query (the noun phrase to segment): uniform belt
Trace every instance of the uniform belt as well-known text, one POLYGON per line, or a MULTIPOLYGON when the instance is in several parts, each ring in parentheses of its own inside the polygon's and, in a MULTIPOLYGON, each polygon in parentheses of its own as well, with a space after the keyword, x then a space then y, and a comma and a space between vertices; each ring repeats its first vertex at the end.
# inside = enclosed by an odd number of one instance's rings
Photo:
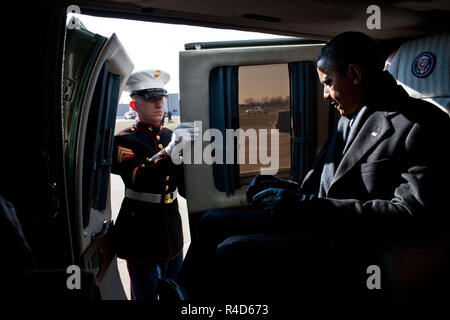
POLYGON ((142 201, 152 203, 161 203, 161 200, 163 196, 164 198, 164 202, 165 204, 172 203, 177 197, 177 190, 171 193, 169 193, 165 195, 149 193, 145 193, 137 192, 131 189, 127 188, 125 192, 125 196, 130 199, 142 201))

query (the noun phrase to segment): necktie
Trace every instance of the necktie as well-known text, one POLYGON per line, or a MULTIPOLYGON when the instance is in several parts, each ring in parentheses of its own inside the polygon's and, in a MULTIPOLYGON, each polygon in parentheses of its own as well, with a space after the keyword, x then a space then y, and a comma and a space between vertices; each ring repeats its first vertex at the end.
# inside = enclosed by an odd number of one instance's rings
POLYGON ((325 160, 321 177, 319 192, 319 197, 326 197, 329 188, 334 177, 336 169, 341 161, 343 153, 350 129, 349 125, 350 121, 348 118, 341 116, 338 123, 337 127, 332 137, 331 137, 325 160))
POLYGON ((350 121, 348 118, 341 116, 338 123, 337 130, 337 139, 335 148, 334 153, 334 163, 336 167, 338 166, 343 155, 343 153, 348 137, 350 129, 350 121))

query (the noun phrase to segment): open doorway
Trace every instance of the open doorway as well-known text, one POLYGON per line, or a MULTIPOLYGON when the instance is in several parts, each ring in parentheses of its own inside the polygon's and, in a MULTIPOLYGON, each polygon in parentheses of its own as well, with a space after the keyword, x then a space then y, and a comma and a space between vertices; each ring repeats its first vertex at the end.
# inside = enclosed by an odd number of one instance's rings
MULTIPOLYGON (((179 52, 184 50, 184 43, 232 40, 242 40, 279 37, 278 36, 238 31, 156 23, 97 17, 80 14, 76 14, 87 30, 101 35, 108 38, 114 33, 122 43, 135 66, 134 71, 152 68, 160 68, 168 72, 171 78, 167 86, 169 96, 165 103, 165 112, 164 125, 170 129, 174 129, 180 122, 180 103, 178 74, 179 70, 179 52)), ((130 97, 126 92, 122 92, 118 105, 114 133, 116 134, 120 131, 133 125, 137 119, 135 114, 129 107, 130 97)), ((112 174, 110 181, 111 214, 112 220, 116 220, 124 197, 125 188, 120 176, 112 174)), ((190 243, 189 221, 186 200, 181 197, 178 199, 180 215, 182 219, 184 240, 184 253, 186 253, 190 243)), ((121 259, 117 259, 117 265, 123 287, 128 299, 130 298, 130 290, 129 277, 126 262, 121 259)), ((69 14, 68 19, 72 19, 69 14)))

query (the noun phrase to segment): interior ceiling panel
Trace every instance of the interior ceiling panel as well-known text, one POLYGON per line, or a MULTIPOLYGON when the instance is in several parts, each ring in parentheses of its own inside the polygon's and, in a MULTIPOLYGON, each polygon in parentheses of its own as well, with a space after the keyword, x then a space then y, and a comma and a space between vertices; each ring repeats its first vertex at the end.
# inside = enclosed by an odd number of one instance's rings
POLYGON ((427 34, 448 31, 450 26, 446 21, 450 21, 450 2, 446 0, 416 1, 376 1, 381 11, 381 30, 368 30, 366 22, 370 15, 366 11, 369 5, 374 4, 373 0, 367 1, 345 1, 333 2, 321 0, 223 0, 219 1, 209 0, 93 0, 75 2, 84 10, 99 15, 154 21, 189 24, 263 32, 284 35, 321 39, 328 39, 341 32, 351 30, 362 31, 379 40, 414 37, 427 34))

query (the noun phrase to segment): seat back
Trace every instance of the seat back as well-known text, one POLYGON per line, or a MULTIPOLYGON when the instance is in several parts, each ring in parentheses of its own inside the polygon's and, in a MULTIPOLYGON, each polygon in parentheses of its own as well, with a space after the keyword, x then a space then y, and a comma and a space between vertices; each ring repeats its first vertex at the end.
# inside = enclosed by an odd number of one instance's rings
POLYGON ((395 54, 390 65, 387 69, 397 81, 408 93, 412 97, 425 100, 434 104, 443 110, 450 114, 450 32, 441 34, 425 37, 403 43, 395 54))
MULTIPOLYGON (((450 234, 446 234, 434 241, 427 243, 408 246, 401 246, 390 248, 382 257, 382 267, 385 273, 393 298, 418 300, 426 298, 434 300, 441 298, 446 291, 450 283, 450 234)), ((397 51, 391 54, 386 62, 386 68, 411 97, 425 100, 437 106, 450 115, 450 57, 449 53, 450 41, 450 33, 424 37, 403 43, 397 51)))

